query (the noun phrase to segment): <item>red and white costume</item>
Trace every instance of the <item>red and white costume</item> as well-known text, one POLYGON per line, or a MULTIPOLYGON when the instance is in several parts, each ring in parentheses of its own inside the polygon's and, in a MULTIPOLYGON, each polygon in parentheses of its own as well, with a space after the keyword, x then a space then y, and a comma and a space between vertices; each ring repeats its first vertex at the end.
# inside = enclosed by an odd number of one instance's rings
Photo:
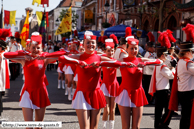
POLYGON ((118 91, 119 85, 119 84, 116 77, 116 68, 106 67, 101 68, 103 69, 103 78, 102 82, 101 89, 103 92, 105 96, 110 97, 116 97, 118 91))
MULTIPOLYGON (((122 106, 129 107, 138 107, 143 106, 148 104, 147 99, 145 95, 144 89, 142 87, 142 68, 135 67, 131 68, 126 67, 122 67, 120 68, 122 77, 122 82, 119 88, 119 90, 117 96, 115 100, 116 103, 122 106), (136 81, 135 82, 135 83, 132 82, 136 81)), ((142 63, 141 58, 134 58, 126 57, 128 58, 123 58, 123 61, 126 62, 130 62, 136 65, 140 63, 141 61, 142 63)))
MULTIPOLYGON (((101 84, 101 89, 103 92, 105 96, 110 97, 116 97, 118 91, 119 85, 118 80, 117 82, 116 72, 116 68, 108 67, 104 67, 102 68, 103 72, 103 79, 101 83, 102 85, 101 84)), ((115 44, 114 43, 114 39, 110 38, 111 39, 106 39, 105 41, 105 45, 107 49, 111 49, 110 48, 114 49, 115 44)), ((114 34, 113 37, 116 37, 114 34)), ((117 38, 115 40, 119 41, 117 39, 117 38)), ((103 55, 101 56, 105 56, 107 55, 103 55)), ((112 59, 114 58, 109 58, 112 59)))
POLYGON ((10 83, 9 78, 10 74, 8 60, 7 59, 3 59, 4 57, 4 52, 0 53, 0 55, 1 59, 0 57, 1 61, 0 59, 0 91, 5 91, 5 89, 9 89, 10 87, 10 83))
POLYGON ((24 67, 24 74, 25 78, 24 87, 22 90, 20 99, 20 103, 19 106, 22 107, 34 109, 38 109, 51 105, 50 100, 49 102, 48 94, 45 83, 44 84, 45 75, 44 77, 45 69, 44 60, 38 60, 36 59, 32 61, 26 61, 24 67))
MULTIPOLYGON (((121 67, 120 69, 122 77, 122 82, 119 88, 119 90, 117 96, 115 100, 116 103, 122 106, 129 107, 140 107, 148 104, 148 103, 144 90, 142 86, 142 78, 143 72, 142 68, 136 67, 131 68, 125 67, 121 67)), ((138 65, 140 63, 145 64, 143 65, 150 64, 158 64, 162 63, 158 60, 155 60, 151 62, 147 61, 148 62, 143 62, 141 58, 133 57, 126 57, 128 58, 123 58, 123 61, 133 63, 134 65, 138 65)), ((139 41, 132 36, 131 37, 131 33, 129 33, 126 37, 126 41, 131 45, 138 45, 139 43, 139 41)), ((130 26, 125 29, 127 30, 127 29, 131 30, 130 26)), ((131 32, 130 30, 129 32, 131 32)))
MULTIPOLYGON (((66 67, 65 74, 74 74, 76 69, 76 66, 73 64, 67 64, 66 67)), ((77 54, 80 53, 76 50, 72 50, 71 49, 70 54, 77 54)))
MULTIPOLYGON (((64 73, 63 69, 65 65, 64 63, 59 62, 57 70, 58 73, 64 73)), ((60 51, 65 51, 64 48, 61 48, 60 51)))
MULTIPOLYGON (((78 77, 78 81, 79 79, 75 93, 73 97, 72 103, 72 107, 75 109, 80 109, 89 110, 98 109, 102 108, 106 106, 106 101, 104 96, 103 93, 100 88, 100 84, 99 80, 100 80, 101 69, 99 68, 90 67, 88 68, 81 68, 79 65, 77 68, 78 77)), ((101 57, 99 55, 95 54, 89 54, 85 53, 79 56, 81 61, 85 61, 88 64, 90 64, 94 62, 95 61, 100 61, 101 57)))
POLYGON ((167 66, 168 65, 163 65, 159 66, 155 66, 152 76, 150 84, 149 91, 148 93, 153 96, 153 95, 156 91, 157 90, 169 90, 170 88, 169 79, 173 79, 174 77, 175 71, 174 67, 171 71, 167 66))

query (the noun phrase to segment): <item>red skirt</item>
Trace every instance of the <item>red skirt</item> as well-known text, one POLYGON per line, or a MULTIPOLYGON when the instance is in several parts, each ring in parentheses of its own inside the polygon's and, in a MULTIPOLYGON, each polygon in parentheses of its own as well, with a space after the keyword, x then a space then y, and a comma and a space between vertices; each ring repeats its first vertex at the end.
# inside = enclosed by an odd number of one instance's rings
POLYGON ((106 106, 106 100, 103 93, 100 88, 98 88, 93 91, 89 91, 85 92, 86 91, 80 91, 76 90, 74 95, 73 98, 72 103, 72 107, 75 109, 93 110, 95 110, 103 108, 106 106))
POLYGON ((119 87, 119 90, 117 96, 115 100, 116 103, 122 106, 129 107, 140 107, 148 104, 148 102, 143 88, 141 87, 137 88, 139 89, 131 90, 124 89, 121 87, 119 87))

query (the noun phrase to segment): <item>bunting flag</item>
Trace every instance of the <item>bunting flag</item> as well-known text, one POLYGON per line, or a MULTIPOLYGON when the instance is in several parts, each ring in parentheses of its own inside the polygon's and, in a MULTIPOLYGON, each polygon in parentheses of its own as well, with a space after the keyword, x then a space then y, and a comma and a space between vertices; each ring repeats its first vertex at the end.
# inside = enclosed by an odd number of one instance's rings
POLYGON ((15 20, 16 15, 16 11, 10 11, 4 10, 4 24, 5 24, 9 25, 8 24, 12 25, 12 24, 16 25, 15 20))
POLYGON ((73 31, 72 30, 72 11, 71 7, 70 7, 65 15, 62 20, 62 21, 59 26, 55 33, 55 35, 63 34, 64 33, 73 31))
MULTIPOLYGON (((44 12, 36 11, 37 21, 38 19, 38 24, 40 27, 41 22, 44 12)), ((48 12, 45 12, 46 18, 46 23, 47 27, 49 27, 48 14, 48 12)))
POLYGON ((45 11, 44 11, 41 22, 39 29, 39 32, 42 37, 42 45, 44 49, 45 41, 45 36, 46 32, 45 25, 45 20, 46 16, 45 15, 45 11))
POLYGON ((25 49, 26 45, 26 40, 28 39, 29 35, 29 12, 28 10, 27 14, 23 27, 20 35, 21 43, 21 44, 25 49))
POLYGON ((48 8, 49 6, 49 0, 33 0, 32 3, 33 6, 36 2, 38 5, 37 5, 38 7, 41 3, 43 6, 43 8, 46 3, 48 8))

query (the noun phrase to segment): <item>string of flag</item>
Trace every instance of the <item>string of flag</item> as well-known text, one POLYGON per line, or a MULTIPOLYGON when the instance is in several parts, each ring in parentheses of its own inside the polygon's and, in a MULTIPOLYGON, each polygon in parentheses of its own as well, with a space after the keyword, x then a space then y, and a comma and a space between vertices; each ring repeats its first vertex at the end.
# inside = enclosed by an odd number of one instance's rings
POLYGON ((4 10, 4 25, 8 25, 8 24, 12 25, 12 24, 16 25, 15 20, 16 15, 16 11, 12 11, 4 10))
POLYGON ((49 7, 49 0, 33 0, 32 3, 33 6, 36 2, 37 4, 37 6, 42 5, 43 5, 43 8, 46 3, 47 7, 49 7))

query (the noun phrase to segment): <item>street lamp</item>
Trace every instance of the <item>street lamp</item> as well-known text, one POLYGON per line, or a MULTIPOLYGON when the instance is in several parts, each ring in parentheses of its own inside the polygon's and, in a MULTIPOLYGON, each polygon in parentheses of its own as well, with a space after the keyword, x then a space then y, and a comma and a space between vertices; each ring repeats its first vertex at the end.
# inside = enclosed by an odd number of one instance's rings
POLYGON ((106 24, 107 22, 107 13, 109 10, 110 4, 109 6, 108 0, 106 0, 106 2, 104 6, 106 13, 106 24))

